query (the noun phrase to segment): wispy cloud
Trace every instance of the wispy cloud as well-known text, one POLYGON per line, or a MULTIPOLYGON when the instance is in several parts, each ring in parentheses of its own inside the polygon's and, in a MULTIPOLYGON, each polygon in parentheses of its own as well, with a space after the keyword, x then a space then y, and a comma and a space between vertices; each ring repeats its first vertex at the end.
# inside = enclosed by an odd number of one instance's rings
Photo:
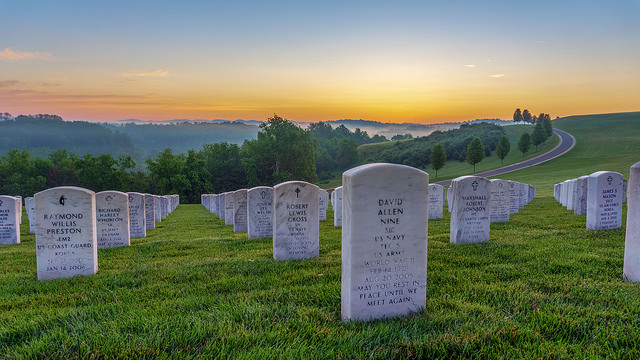
POLYGON ((160 70, 155 70, 157 71, 149 72, 143 72, 139 73, 131 72, 122 73, 121 75, 124 77, 165 77, 169 75, 168 71, 160 70))
POLYGON ((11 87, 19 86, 23 84, 23 83, 17 80, 0 80, 0 88, 11 87))
POLYGON ((38 59, 43 60, 51 58, 53 56, 47 52, 28 52, 24 51, 14 50, 10 48, 5 48, 4 50, 0 50, 0 60, 7 61, 18 61, 32 59, 38 59))
POLYGON ((492 78, 501 78, 505 76, 505 74, 494 74, 489 76, 492 78))
POLYGON ((467 64, 462 66, 464 66, 465 67, 470 68, 474 68, 477 66, 473 64, 467 64))

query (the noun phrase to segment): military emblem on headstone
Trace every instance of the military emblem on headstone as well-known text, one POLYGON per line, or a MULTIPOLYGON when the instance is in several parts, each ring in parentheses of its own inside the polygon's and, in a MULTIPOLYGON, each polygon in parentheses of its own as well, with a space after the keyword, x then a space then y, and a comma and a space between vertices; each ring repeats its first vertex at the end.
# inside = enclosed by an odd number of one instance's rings
POLYGON ((473 190, 476 191, 478 187, 478 185, 479 185, 477 181, 473 181, 471 185, 472 185, 473 190))
POLYGON ((65 203, 66 197, 65 199, 64 195, 62 195, 59 199, 59 204, 63 205, 64 207, 65 203))

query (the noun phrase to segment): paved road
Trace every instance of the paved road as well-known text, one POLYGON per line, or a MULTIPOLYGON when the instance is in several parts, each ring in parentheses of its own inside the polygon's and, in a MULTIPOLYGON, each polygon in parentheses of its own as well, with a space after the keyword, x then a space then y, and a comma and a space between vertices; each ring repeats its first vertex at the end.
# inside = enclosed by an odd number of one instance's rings
MULTIPOLYGON (((571 150, 575 146, 576 142, 575 138, 570 134, 564 131, 557 129, 552 130, 559 136, 560 140, 556 147, 549 151, 536 157, 517 163, 496 169, 474 174, 472 175, 487 177, 499 175, 532 166, 545 162, 562 155, 571 150)), ((450 185, 451 180, 445 180, 436 183, 445 186, 450 185)))

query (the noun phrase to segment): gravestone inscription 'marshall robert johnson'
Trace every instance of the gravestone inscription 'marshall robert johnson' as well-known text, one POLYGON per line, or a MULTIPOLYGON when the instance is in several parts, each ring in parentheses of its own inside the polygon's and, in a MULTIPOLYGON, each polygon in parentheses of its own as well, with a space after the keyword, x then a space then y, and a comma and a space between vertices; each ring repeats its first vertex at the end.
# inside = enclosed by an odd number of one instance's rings
POLYGON ((106 248, 129 246, 130 242, 129 198, 128 194, 117 191, 103 191, 96 194, 96 215, 97 237, 97 245, 99 249, 106 248))
POLYGON ((21 212, 21 201, 19 198, 8 196, 0 196, 0 245, 16 244, 20 243, 20 223, 18 213, 21 212))
POLYGON ((341 311, 343 320, 366 320, 403 315, 422 309, 426 304, 427 245, 429 181, 427 173, 409 166, 393 164, 368 164, 351 169, 343 173, 343 202, 341 311))
POLYGON ((247 203, 248 221, 247 225, 248 229, 248 238, 273 237, 273 188, 262 186, 260 187, 254 187, 247 192, 247 203))
POLYGON ((463 176, 453 180, 454 185, 453 206, 451 217, 450 234, 450 242, 455 244, 483 242, 489 240, 490 232, 490 214, 489 210, 490 192, 490 181, 486 178, 475 176, 463 176))
POLYGON ((36 246, 38 279, 42 280, 94 274, 98 271, 95 205, 95 193, 86 189, 75 187, 56 187, 35 194, 36 222, 36 246))
POLYGON ((622 175, 616 172, 600 171, 589 175, 588 181, 587 200, 587 211, 586 226, 587 230, 612 229, 621 227, 622 221, 622 206, 623 194, 622 175))
POLYGON ((130 234, 130 238, 142 238, 146 237, 146 228, 145 205, 145 198, 144 194, 135 192, 128 192, 129 200, 129 214, 130 234))
POLYGON ((273 232, 273 255, 275 260, 299 259, 319 257, 319 227, 318 204, 318 186, 309 183, 300 181, 291 181, 279 184, 274 187, 273 210, 274 217, 273 232))
POLYGON ((634 282, 640 282, 640 162, 631 166, 629 180, 627 184, 627 211, 626 232, 623 271, 623 277, 625 281, 634 282))
POLYGON ((233 192, 233 207, 234 218, 233 222, 234 232, 247 232, 247 189, 241 189, 233 192))

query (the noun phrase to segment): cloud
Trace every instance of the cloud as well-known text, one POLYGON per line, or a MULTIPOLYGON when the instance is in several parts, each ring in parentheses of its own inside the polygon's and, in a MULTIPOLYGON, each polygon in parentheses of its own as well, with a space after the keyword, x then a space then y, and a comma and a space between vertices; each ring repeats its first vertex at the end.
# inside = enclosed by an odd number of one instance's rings
POLYGON ((0 60, 9 61, 18 61, 32 59, 36 59, 45 60, 50 58, 53 56, 47 52, 28 52, 16 50, 12 50, 11 48, 5 48, 4 50, 0 50, 0 60))
POLYGON ((129 72, 120 74, 124 77, 165 77, 169 75, 170 74, 166 71, 162 70, 155 70, 157 71, 149 72, 135 73, 129 72))
POLYGON ((17 80, 0 80, 0 88, 7 87, 13 87, 22 85, 23 83, 17 80))
POLYGON ((489 76, 492 78, 501 78, 505 76, 505 74, 494 74, 489 76))
POLYGON ((473 64, 466 64, 468 65, 462 65, 465 67, 470 68, 474 68, 477 66, 473 64))

